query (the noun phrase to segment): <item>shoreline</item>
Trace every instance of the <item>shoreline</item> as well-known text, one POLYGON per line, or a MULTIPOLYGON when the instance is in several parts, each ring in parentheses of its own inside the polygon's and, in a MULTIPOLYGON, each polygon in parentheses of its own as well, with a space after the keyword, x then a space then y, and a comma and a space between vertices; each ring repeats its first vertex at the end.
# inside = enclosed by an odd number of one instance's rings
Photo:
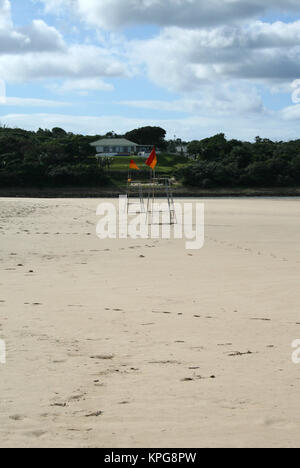
MULTIPOLYGON (((71 187, 45 188, 41 189, 37 188, 17 188, 4 188, 0 189, 0 198, 63 198, 117 198, 121 195, 127 194, 123 187, 111 187, 107 188, 87 187, 71 187)), ((173 189, 173 194, 174 198, 202 198, 253 197, 300 197, 300 187, 292 188, 278 188, 261 188, 229 189, 214 189, 208 190, 192 188, 187 188, 173 189)), ((158 197, 164 197, 164 190, 157 194, 158 197)))

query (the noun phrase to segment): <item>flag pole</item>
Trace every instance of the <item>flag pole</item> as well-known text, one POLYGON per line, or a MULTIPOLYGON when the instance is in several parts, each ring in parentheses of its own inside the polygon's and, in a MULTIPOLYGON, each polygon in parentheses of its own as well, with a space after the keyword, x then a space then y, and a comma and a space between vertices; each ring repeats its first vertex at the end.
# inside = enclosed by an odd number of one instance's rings
POLYGON ((155 171, 155 167, 157 163, 157 158, 155 149, 155 145, 152 151, 146 162, 146 165, 149 166, 150 170, 150 184, 148 198, 148 206, 147 211, 149 214, 150 208, 150 204, 151 194, 152 192, 152 220, 153 218, 153 213, 155 198, 155 189, 154 184, 156 172, 155 171))

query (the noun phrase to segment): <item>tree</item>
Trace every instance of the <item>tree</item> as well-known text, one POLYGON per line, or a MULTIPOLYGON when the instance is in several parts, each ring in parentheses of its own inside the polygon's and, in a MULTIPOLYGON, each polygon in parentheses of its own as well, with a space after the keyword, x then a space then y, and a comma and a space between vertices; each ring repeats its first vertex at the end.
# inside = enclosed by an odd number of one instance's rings
POLYGON ((234 146, 231 151, 227 159, 228 161, 229 162, 236 163, 239 168, 241 169, 245 168, 250 164, 252 156, 251 149, 247 144, 242 145, 234 146))
POLYGON ((52 129, 52 132, 53 136, 59 138, 67 136, 67 132, 63 129, 58 127, 56 127, 52 129))
POLYGON ((167 145, 165 139, 166 135, 166 131, 159 127, 153 127, 149 126, 130 131, 130 132, 126 133, 125 137, 130 140, 140 145, 144 145, 155 146, 160 149, 166 149, 167 145))
POLYGON ((188 146, 188 150, 189 154, 197 156, 200 159, 210 161, 215 161, 224 158, 230 151, 231 145, 227 141, 224 134, 222 133, 209 138, 204 139, 199 141, 196 140, 191 142, 188 146))

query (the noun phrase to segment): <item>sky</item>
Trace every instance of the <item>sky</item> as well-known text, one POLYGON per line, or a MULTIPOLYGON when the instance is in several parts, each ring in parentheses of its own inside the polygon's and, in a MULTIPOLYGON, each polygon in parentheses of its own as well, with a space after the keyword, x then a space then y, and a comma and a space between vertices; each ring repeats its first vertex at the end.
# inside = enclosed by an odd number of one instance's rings
POLYGON ((300 0, 209 0, 0 0, 0 124, 28 129, 61 127, 70 132, 88 134, 124 133, 138 127, 152 125, 165 127, 169 139, 176 137, 187 141, 209 137, 217 133, 225 133, 227 137, 251 141, 257 136, 279 140, 300 139, 300 0))

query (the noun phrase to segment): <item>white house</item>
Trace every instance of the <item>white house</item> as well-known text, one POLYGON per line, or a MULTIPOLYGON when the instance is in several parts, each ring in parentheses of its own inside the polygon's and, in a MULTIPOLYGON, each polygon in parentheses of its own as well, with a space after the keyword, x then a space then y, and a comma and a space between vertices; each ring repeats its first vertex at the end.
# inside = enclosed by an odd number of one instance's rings
POLYGON ((188 153, 188 145, 186 144, 181 144, 176 146, 176 152, 179 154, 185 155, 185 157, 188 153))
POLYGON ((91 144, 91 146, 95 147, 97 152, 97 157, 101 158, 110 157, 122 156, 126 156, 137 153, 139 150, 139 145, 124 138, 108 138, 106 139, 101 139, 91 144))

